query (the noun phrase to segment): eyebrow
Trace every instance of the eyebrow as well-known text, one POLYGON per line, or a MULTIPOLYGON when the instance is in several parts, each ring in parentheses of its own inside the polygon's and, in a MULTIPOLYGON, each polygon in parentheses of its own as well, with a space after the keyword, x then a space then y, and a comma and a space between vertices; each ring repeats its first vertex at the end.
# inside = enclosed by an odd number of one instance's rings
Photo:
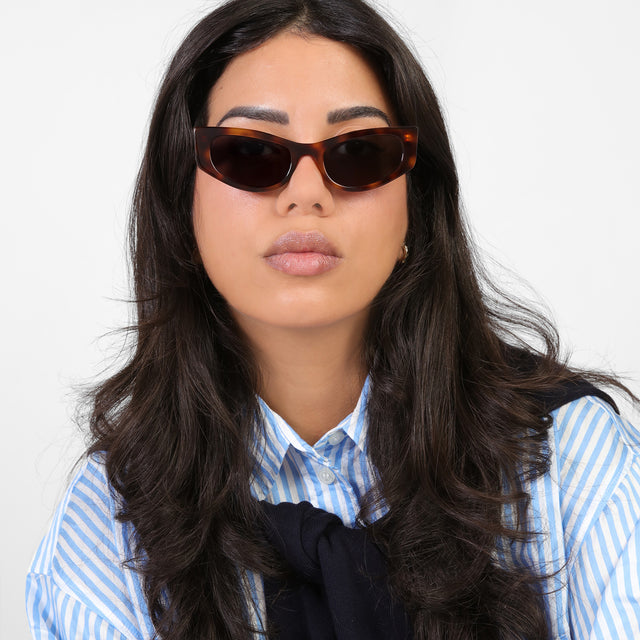
MULTIPOLYGON (((284 125, 289 124, 289 118, 286 112, 269 108, 256 106, 236 106, 227 111, 215 126, 219 126, 227 119, 235 117, 242 117, 255 120, 259 120, 284 125)), ((377 118, 383 119, 391 127, 391 120, 387 114, 381 110, 375 107, 362 105, 344 108, 334 110, 328 113, 326 121, 330 124, 335 124, 354 119, 366 117, 377 118)))
POLYGON ((381 118, 391 127, 391 119, 386 113, 379 109, 371 106, 355 106, 353 107, 339 109, 329 112, 327 118, 328 124, 334 124, 350 120, 364 117, 381 118))
POLYGON ((236 106, 227 111, 223 117, 218 122, 216 126, 218 126, 227 119, 235 117, 242 117, 250 119, 260 120, 284 125, 289 124, 289 118, 286 112, 258 106, 236 106))

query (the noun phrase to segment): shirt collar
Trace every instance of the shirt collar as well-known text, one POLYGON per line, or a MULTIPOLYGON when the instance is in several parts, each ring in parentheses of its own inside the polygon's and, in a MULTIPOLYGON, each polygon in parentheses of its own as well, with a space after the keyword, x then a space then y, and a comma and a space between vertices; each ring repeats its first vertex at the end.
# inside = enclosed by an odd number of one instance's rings
POLYGON ((329 431, 313 446, 304 441, 290 425, 278 414, 271 409, 262 398, 258 397, 259 415, 254 452, 256 464, 252 480, 252 490, 255 496, 262 500, 268 494, 279 473, 286 454, 291 447, 307 455, 315 455, 314 449, 322 447, 330 436, 341 430, 362 451, 366 451, 366 437, 367 429, 366 410, 369 387, 369 377, 367 377, 353 412, 347 416, 335 427, 329 431))

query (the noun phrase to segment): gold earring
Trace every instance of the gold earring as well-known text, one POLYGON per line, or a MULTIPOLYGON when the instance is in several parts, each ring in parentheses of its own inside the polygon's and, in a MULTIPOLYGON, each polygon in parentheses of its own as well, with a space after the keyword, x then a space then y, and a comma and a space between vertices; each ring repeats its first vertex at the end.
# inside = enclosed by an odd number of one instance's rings
POLYGON ((408 257, 409 251, 406 243, 403 242, 402 247, 402 256, 400 260, 398 261, 402 264, 405 263, 408 257))

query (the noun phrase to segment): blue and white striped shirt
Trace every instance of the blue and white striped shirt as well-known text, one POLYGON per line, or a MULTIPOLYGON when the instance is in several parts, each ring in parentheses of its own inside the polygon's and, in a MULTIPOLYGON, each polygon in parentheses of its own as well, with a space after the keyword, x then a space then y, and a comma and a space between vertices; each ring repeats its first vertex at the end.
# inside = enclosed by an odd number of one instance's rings
MULTIPOLYGON (((554 424, 549 437, 551 460, 549 472, 528 485, 532 503, 529 512, 535 530, 542 533, 529 543, 512 544, 497 553, 496 561, 545 570, 550 575, 546 598, 553 638, 581 640, 640 638, 640 433, 598 398, 586 397, 570 403, 553 412, 554 424)), ((109 486, 101 459, 97 457, 87 459, 76 475, 57 510, 51 528, 38 549, 27 577, 26 604, 33 638, 40 639, 151 639, 154 633, 137 573, 122 564, 131 554, 132 527, 117 521, 118 498, 109 486)), ((375 475, 367 456, 365 408, 367 391, 366 384, 354 412, 312 446, 303 441, 285 421, 262 403, 266 431, 256 450, 263 460, 251 486, 255 497, 273 502, 305 500, 340 517, 346 525, 354 526, 361 496, 374 484, 375 475)), ((246 591, 262 611, 262 586, 259 576, 247 575, 246 591)))

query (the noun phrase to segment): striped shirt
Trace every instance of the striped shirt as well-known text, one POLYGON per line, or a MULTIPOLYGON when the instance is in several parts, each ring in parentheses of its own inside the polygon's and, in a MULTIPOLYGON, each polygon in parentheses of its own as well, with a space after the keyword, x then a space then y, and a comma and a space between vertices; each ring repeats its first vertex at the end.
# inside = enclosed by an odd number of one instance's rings
MULTIPOLYGON (((554 411, 549 440, 551 458, 549 472, 527 485, 531 498, 529 514, 533 528, 540 533, 529 543, 515 543, 497 550, 496 562, 527 567, 550 574, 545 596, 553 638, 581 640, 640 638, 640 526, 640 433, 598 398, 584 397, 554 411)), ((154 634, 138 575, 122 563, 131 556, 132 526, 117 521, 118 499, 109 486, 100 457, 88 458, 71 483, 36 554, 27 578, 26 607, 34 639, 151 639, 154 634)), ((307 501, 340 517, 347 526, 355 526, 359 501, 376 480, 367 455, 365 407, 368 388, 366 384, 354 412, 310 447, 285 421, 261 402, 266 432, 255 448, 262 461, 252 482, 254 496, 274 503, 307 501)), ((258 605, 258 619, 264 611, 261 578, 256 575, 246 576, 247 595, 258 605)))

